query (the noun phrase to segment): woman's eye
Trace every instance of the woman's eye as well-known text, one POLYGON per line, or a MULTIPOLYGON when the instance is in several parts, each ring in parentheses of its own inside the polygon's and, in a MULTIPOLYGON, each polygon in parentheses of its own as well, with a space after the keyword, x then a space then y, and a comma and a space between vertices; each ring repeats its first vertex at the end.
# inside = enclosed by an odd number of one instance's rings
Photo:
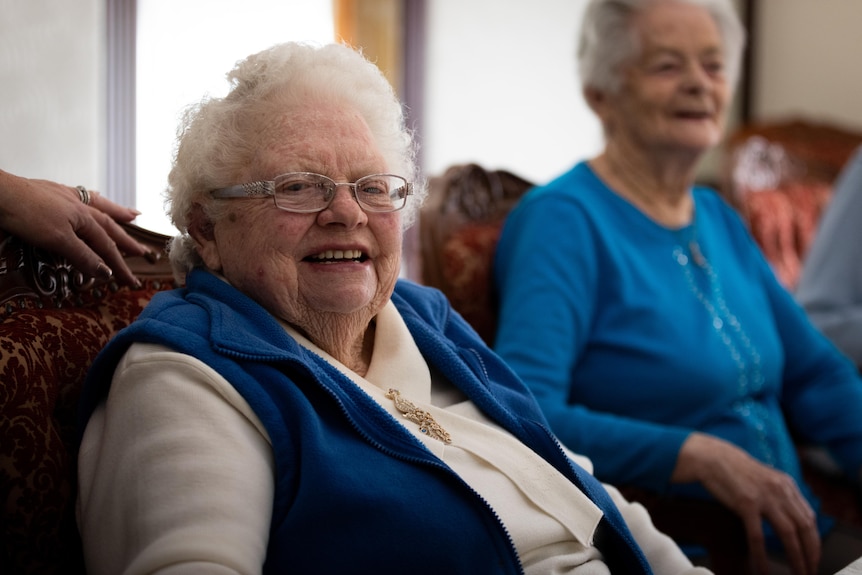
POLYGON ((302 191, 312 186, 307 182, 295 181, 297 182, 290 182, 283 185, 280 191, 284 193, 297 193, 302 191))
POLYGON ((361 188, 361 193, 369 195, 379 195, 381 194, 386 195, 388 192, 387 187, 384 183, 378 182, 364 183, 361 188))
POLYGON ((668 61, 661 61, 653 63, 651 70, 658 73, 675 71, 679 67, 676 62, 668 61))
POLYGON ((278 188, 277 193, 285 195, 297 195, 309 193, 316 189, 322 187, 318 183, 310 181, 300 180, 293 180, 295 181, 286 182, 278 188))
POLYGON ((723 62, 719 61, 715 61, 713 62, 708 62, 704 64, 704 68, 709 74, 716 75, 724 72, 725 67, 723 62))

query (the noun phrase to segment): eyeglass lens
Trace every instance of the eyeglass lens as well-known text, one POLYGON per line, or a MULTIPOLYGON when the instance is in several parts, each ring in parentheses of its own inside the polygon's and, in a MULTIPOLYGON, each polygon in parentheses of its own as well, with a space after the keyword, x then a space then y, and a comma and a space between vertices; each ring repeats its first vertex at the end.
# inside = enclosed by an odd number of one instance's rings
POLYGON ((353 183, 338 184, 329 178, 321 175, 308 173, 294 173, 276 177, 274 194, 276 205, 281 209, 310 211, 326 209, 334 196, 338 186, 345 185, 352 187, 355 197, 363 208, 373 211, 394 211, 402 208, 406 202, 407 190, 407 181, 399 176, 382 174, 363 177, 353 183))

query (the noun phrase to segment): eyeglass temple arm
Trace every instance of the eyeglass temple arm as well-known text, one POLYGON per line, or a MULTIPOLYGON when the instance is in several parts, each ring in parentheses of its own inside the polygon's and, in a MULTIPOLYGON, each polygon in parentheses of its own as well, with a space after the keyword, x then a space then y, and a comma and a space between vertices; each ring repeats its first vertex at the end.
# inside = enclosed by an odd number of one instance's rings
POLYGON ((264 195, 273 195, 274 191, 274 182, 270 181, 261 181, 236 185, 211 191, 211 196, 215 198, 237 198, 264 195))

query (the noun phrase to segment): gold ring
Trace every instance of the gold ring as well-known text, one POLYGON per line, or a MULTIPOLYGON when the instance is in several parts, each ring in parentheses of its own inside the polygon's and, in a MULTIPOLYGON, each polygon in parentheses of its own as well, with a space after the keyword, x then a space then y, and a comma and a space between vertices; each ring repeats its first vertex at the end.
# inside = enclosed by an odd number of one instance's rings
POLYGON ((80 185, 75 188, 77 191, 81 202, 86 205, 90 205, 91 197, 89 191, 83 186, 80 185))

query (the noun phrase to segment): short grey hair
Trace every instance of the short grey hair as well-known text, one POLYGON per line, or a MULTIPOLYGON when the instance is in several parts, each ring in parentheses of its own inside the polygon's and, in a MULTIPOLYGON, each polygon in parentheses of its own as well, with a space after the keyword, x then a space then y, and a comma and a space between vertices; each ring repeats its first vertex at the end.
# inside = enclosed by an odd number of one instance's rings
MULTIPOLYGON (((632 21, 639 12, 658 0, 590 0, 583 17, 577 52, 579 73, 581 85, 607 93, 618 93, 622 83, 622 66, 638 55, 641 48, 632 29, 632 21)), ((746 39, 746 34, 736 10, 729 0, 674 0, 680 2, 702 7, 707 10, 717 25, 723 43, 727 74, 729 84, 734 90, 739 77, 742 57, 746 39)))
POLYGON ((227 76, 231 89, 225 97, 208 97, 187 109, 180 124, 172 168, 169 174, 166 201, 172 221, 181 233, 172 240, 170 256, 175 273, 180 277, 202 261, 188 232, 190 216, 195 204, 200 204, 210 219, 217 220, 223 212, 208 194, 211 190, 240 183, 235 180, 251 162, 258 145, 256 137, 263 118, 314 101, 342 103, 358 111, 366 122, 389 170, 414 182, 414 193, 401 213, 403 230, 413 224, 427 193, 427 187, 420 178, 416 161, 416 145, 411 131, 407 128, 403 108, 391 85, 379 69, 356 50, 340 44, 314 45, 290 42, 277 45, 241 60, 227 76))

